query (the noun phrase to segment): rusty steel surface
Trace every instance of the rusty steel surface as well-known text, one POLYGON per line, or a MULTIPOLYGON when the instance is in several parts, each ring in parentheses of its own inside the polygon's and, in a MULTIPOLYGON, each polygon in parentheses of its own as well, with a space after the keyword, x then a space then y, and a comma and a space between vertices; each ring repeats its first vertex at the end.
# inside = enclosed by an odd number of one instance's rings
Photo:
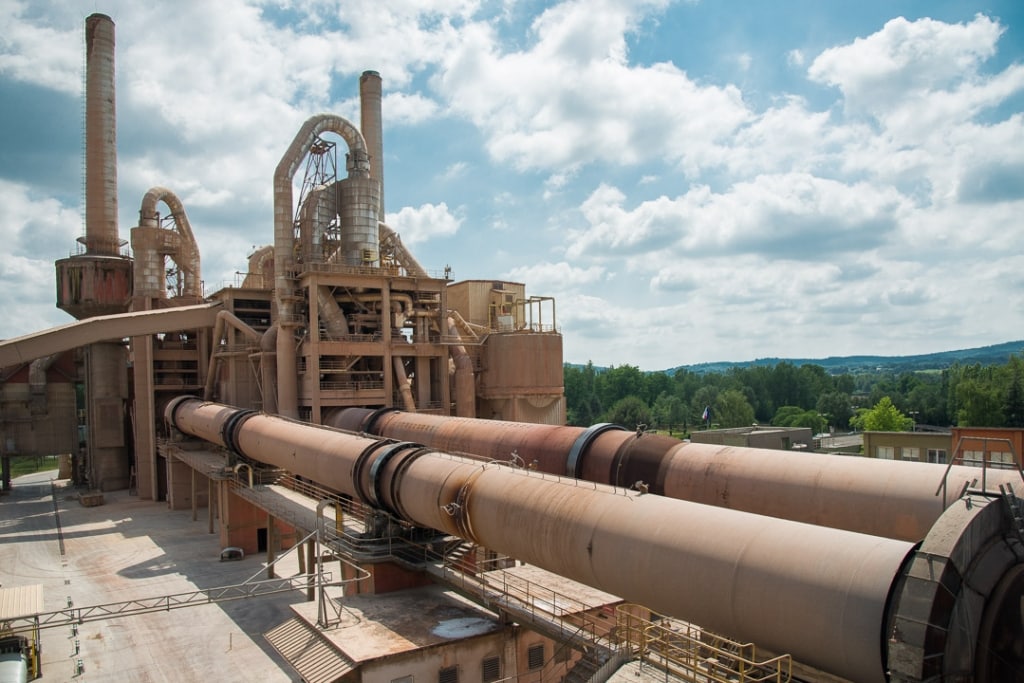
POLYGON ((86 253, 97 255, 118 255, 120 243, 118 232, 115 77, 115 29, 113 20, 107 15, 97 13, 87 17, 85 30, 86 44, 86 227, 86 253))
POLYGON ((403 443, 382 445, 372 439, 262 414, 236 419, 243 411, 183 396, 168 407, 166 415, 182 432, 224 445, 226 431, 240 452, 360 498, 377 497, 379 506, 412 523, 445 531, 607 592, 767 648, 791 653, 798 659, 856 681, 885 681, 881 649, 889 590, 912 546, 908 543, 615 489, 421 449, 403 443))
MULTIPOLYGON (((980 468, 850 457, 682 442, 666 436, 611 429, 589 436, 585 428, 531 424, 383 411, 371 422, 363 409, 347 409, 334 419, 334 424, 395 439, 411 441, 442 450, 471 454, 487 459, 508 461, 513 453, 527 465, 552 474, 572 473, 586 480, 629 488, 642 482, 650 493, 775 517, 907 541, 919 541, 966 486, 980 485, 980 468)), ((988 487, 995 491, 1000 483, 1022 484, 1016 471, 988 470, 988 487)))

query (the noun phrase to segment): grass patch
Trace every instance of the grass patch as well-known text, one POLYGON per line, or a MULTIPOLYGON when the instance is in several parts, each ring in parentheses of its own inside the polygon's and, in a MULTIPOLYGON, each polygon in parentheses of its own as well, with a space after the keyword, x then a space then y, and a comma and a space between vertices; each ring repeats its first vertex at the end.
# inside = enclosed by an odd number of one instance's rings
POLYGON ((58 469, 59 465, 59 455, 48 455, 46 456, 10 456, 11 477, 13 478, 42 471, 58 469))

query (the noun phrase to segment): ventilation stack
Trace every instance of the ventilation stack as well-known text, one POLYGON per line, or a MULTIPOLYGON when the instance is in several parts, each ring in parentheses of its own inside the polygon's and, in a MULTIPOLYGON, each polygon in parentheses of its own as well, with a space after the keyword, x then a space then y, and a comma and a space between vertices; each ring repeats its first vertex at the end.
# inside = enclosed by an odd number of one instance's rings
MULTIPOLYGON (((77 319, 127 312, 131 301, 132 287, 132 261, 120 251, 127 243, 118 236, 115 83, 114 58, 114 23, 108 15, 94 14, 86 18, 86 122, 85 235, 78 239, 80 246, 77 254, 56 262, 57 306, 77 319)), ((97 343, 85 348, 87 436, 85 444, 89 485, 102 491, 126 488, 129 484, 129 461, 125 435, 125 404, 128 394, 126 350, 120 343, 97 343)))

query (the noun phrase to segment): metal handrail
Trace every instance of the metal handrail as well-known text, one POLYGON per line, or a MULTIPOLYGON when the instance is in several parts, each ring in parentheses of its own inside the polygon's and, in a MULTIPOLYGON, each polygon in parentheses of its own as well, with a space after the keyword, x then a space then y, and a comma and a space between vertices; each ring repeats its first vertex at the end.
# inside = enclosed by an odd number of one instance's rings
POLYGON ((684 622, 664 619, 655 622, 641 615, 646 609, 636 605, 623 604, 617 607, 616 632, 620 645, 638 658, 642 664, 691 680, 699 680, 717 683, 786 683, 792 679, 792 659, 790 655, 781 655, 759 660, 755 644, 739 643, 684 622))

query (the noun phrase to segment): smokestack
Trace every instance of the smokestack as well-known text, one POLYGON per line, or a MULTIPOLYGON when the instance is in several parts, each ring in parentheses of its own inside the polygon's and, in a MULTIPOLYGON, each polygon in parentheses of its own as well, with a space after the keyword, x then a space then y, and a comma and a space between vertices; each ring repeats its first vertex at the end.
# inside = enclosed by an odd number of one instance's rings
POLYGON ((114 60, 115 56, 114 22, 109 16, 96 13, 86 19, 86 231, 85 242, 87 255, 118 255, 120 244, 118 231, 115 84, 114 60))
POLYGON ((380 194, 378 220, 383 222, 385 217, 383 166, 382 115, 382 80, 379 73, 375 71, 364 71, 360 79, 361 129, 370 157, 370 177, 379 182, 380 194))

